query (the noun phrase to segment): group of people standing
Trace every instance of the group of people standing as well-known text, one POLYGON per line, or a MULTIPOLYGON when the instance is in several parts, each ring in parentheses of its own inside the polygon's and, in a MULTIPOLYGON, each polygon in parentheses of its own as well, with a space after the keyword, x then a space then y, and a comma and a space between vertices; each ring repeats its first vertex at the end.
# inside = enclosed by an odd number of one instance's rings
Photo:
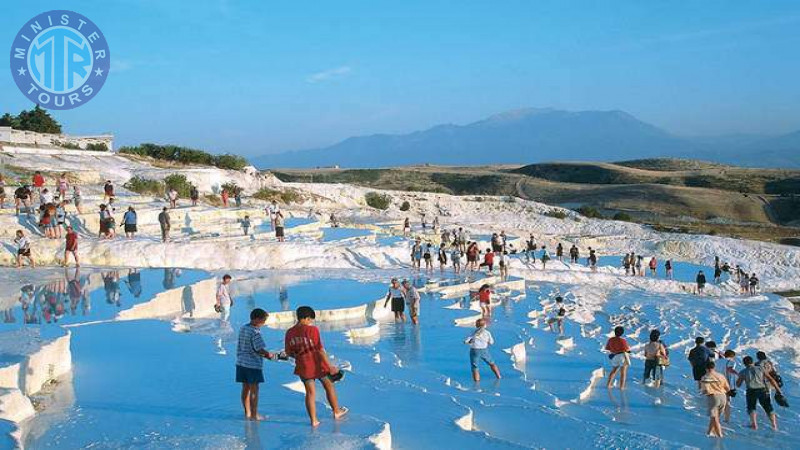
MULTIPOLYGON (((756 409, 759 403, 767 415, 773 428, 777 430, 777 419, 769 393, 774 389, 775 401, 781 405, 789 406, 782 392, 783 382, 774 365, 763 351, 756 352, 756 359, 746 355, 741 361, 742 369, 736 359, 736 353, 732 348, 720 353, 714 341, 708 341, 703 337, 696 337, 694 346, 688 353, 688 360, 699 391, 706 399, 709 418, 708 435, 714 437, 723 437, 723 430, 719 420, 730 421, 731 405, 737 394, 737 388, 745 385, 745 402, 751 428, 758 429, 756 409)), ((661 332, 655 329, 650 332, 649 341, 643 348, 644 363, 643 384, 651 384, 657 388, 662 386, 665 369, 670 366, 669 349, 661 339, 661 332)), ((618 325, 614 330, 614 336, 608 339, 605 348, 609 356, 611 367, 606 384, 609 389, 613 387, 617 376, 619 389, 625 389, 627 372, 631 364, 630 354, 631 348, 624 336, 624 327, 618 325)))
MULTIPOLYGON (((644 256, 635 254, 635 252, 630 252, 625 255, 622 260, 622 266, 625 270, 625 275, 645 277, 648 271, 652 277, 658 277, 658 261, 656 256, 651 256, 646 265, 644 262, 644 256)), ((668 279, 673 279, 673 266, 672 261, 668 259, 664 264, 665 278, 668 279)))

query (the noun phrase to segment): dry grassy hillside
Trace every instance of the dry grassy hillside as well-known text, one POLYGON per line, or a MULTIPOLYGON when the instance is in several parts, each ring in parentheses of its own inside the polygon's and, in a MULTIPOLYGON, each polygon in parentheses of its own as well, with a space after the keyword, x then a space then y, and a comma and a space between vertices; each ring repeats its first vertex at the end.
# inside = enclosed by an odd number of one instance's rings
POLYGON ((800 171, 742 168, 698 161, 667 159, 653 159, 614 163, 544 163, 520 167, 504 166, 461 167, 419 166, 379 169, 340 170, 336 169, 290 170, 274 173, 281 180, 300 182, 348 183, 384 189, 487 195, 511 195, 575 209, 586 205, 595 208, 608 217, 621 212, 638 221, 662 225, 680 225, 683 229, 708 230, 775 240, 799 236, 798 229, 791 226, 800 224, 800 171))

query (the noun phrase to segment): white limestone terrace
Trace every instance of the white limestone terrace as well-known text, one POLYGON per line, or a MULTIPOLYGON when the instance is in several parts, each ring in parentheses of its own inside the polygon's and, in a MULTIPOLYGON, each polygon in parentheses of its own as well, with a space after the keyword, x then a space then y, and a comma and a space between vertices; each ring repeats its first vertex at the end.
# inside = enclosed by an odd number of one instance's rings
MULTIPOLYGON (((553 248, 557 242, 578 244, 584 257, 590 245, 602 255, 618 255, 632 250, 647 257, 654 254, 663 262, 666 258, 709 265, 715 256, 733 265, 738 264, 758 274, 765 290, 793 289, 800 274, 800 249, 783 245, 713 236, 660 233, 639 224, 584 218, 566 209, 567 219, 552 218, 542 214, 557 208, 535 202, 505 197, 469 196, 391 191, 392 204, 386 212, 367 207, 363 196, 374 189, 337 184, 282 183, 267 173, 222 170, 208 167, 161 167, 143 159, 94 152, 46 153, 40 149, 6 147, 1 154, 6 165, 31 171, 40 169, 52 177, 66 170, 84 183, 83 215, 73 215, 70 220, 81 228, 80 253, 85 262, 94 265, 116 265, 146 267, 180 267, 210 269, 316 268, 397 268, 408 264, 408 246, 404 243, 381 244, 372 237, 320 242, 319 234, 330 213, 334 213, 346 224, 387 224, 381 228, 385 233, 400 234, 399 223, 408 215, 416 222, 421 213, 439 217, 443 227, 463 226, 474 235, 504 230, 507 234, 523 238, 533 231, 538 243, 553 248), (165 245, 158 242, 157 215, 165 200, 126 192, 121 186, 134 175, 160 180, 172 173, 183 173, 204 192, 215 192, 223 182, 234 181, 249 194, 264 186, 279 189, 291 188, 306 196, 302 203, 282 206, 289 216, 310 217, 319 222, 301 227, 284 243, 277 243, 267 228, 254 229, 255 236, 248 238, 241 235, 238 221, 248 213, 258 226, 264 218, 264 203, 247 197, 243 209, 222 209, 210 206, 186 207, 171 211, 174 242, 165 245), (97 220, 96 205, 101 202, 100 182, 111 178, 118 192, 117 217, 129 205, 135 205, 139 213, 140 237, 132 241, 122 239, 100 240, 96 238, 97 220), (411 204, 411 212, 399 211, 399 205, 406 200, 411 204)), ((58 264, 61 242, 40 239, 32 222, 14 217, 12 210, 6 209, 0 216, 0 235, 9 250, 0 257, 0 264, 11 265, 13 257, 10 245, 14 230, 21 225, 34 235, 34 255, 45 265, 58 264)), ((514 263, 511 270, 523 276, 543 276, 537 271, 514 263)), ((437 243, 439 237, 416 230, 417 234, 437 243)), ((563 271, 563 267, 552 263, 552 272, 563 271)))

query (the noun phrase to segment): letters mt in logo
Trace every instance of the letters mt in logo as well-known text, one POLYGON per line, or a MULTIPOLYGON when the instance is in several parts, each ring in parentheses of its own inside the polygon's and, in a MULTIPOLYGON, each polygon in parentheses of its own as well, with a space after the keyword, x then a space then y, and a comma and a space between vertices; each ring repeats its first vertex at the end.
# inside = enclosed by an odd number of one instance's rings
POLYGON ((91 20, 80 14, 65 10, 55 10, 40 14, 32 19, 19 30, 11 47, 11 71, 16 84, 25 96, 33 102, 45 108, 61 110, 74 108, 87 102, 97 94, 107 78, 110 68, 110 54, 107 42, 101 31, 91 20))

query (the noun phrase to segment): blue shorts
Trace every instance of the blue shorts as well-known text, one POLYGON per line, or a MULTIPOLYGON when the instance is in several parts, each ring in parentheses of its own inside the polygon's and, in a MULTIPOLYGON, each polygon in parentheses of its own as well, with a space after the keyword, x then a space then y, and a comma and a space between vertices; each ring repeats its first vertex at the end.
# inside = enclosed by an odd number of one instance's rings
POLYGON ((252 384, 256 384, 264 382, 263 370, 259 369, 249 368, 237 365, 236 366, 236 382, 241 383, 252 384))
POLYGON ((489 353, 488 349, 470 349, 470 363, 473 369, 478 369, 478 362, 481 360, 490 365, 494 365, 495 364, 489 353))

